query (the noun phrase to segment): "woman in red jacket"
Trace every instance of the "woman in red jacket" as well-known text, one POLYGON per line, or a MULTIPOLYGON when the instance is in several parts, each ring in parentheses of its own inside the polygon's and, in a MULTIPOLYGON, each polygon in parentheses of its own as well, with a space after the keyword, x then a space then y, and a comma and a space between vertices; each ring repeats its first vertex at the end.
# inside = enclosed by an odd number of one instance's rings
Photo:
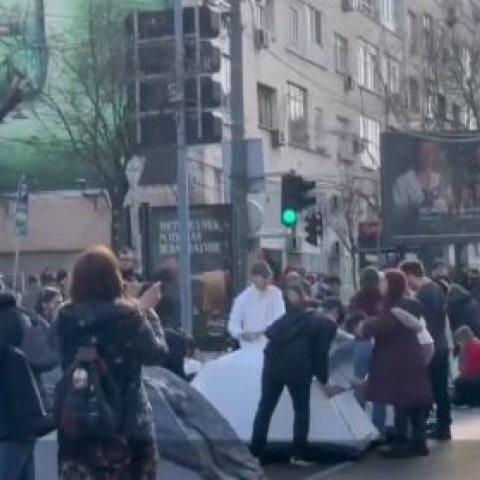
POLYGON ((392 405, 395 410, 395 427, 398 442, 383 453, 387 458, 402 458, 425 455, 429 453, 426 442, 425 412, 432 400, 427 368, 419 341, 415 332, 400 322, 392 312, 394 308, 398 309, 407 292, 407 283, 405 275, 398 270, 388 270, 381 282, 381 289, 384 294, 384 305, 378 318, 365 322, 358 331, 362 338, 373 338, 374 342, 373 356, 367 386, 366 397, 369 401, 392 405), (408 423, 411 423, 412 439, 407 439, 408 423))

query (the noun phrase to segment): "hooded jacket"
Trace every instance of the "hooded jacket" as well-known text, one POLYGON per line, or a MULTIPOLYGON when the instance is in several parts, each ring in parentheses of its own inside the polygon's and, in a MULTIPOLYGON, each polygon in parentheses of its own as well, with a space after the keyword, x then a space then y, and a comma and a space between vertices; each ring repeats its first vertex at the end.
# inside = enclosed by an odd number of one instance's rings
POLYGON ((50 426, 36 381, 28 362, 20 348, 24 338, 24 328, 20 311, 16 306, 15 298, 8 294, 1 294, 0 299, 0 442, 33 442, 38 435, 50 430, 50 426))
POLYGON ((462 326, 468 326, 477 337, 480 338, 480 305, 470 293, 462 287, 458 285, 452 285, 447 301, 447 311, 452 331, 453 333, 462 326))
POLYGON ((324 385, 328 380, 328 358, 330 347, 337 331, 337 326, 333 321, 312 310, 304 309, 288 311, 268 328, 265 333, 269 341, 265 349, 265 357, 264 370, 286 383, 310 383, 314 375, 324 385))

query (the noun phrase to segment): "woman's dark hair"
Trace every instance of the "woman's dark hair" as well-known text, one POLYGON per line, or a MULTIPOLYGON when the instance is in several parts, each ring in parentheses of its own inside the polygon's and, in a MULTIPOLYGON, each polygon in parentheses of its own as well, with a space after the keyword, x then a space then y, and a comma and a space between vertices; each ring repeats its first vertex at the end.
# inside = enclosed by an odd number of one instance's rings
POLYGON ((43 316, 45 312, 44 306, 54 300, 56 297, 61 296, 60 290, 54 287, 46 287, 42 289, 42 290, 36 302, 35 307, 35 312, 43 316))
POLYGON ((385 272, 385 278, 388 286, 388 290, 385 299, 385 305, 388 309, 398 304, 402 299, 405 295, 407 291, 407 280, 405 274, 401 271, 397 269, 392 269, 385 272))
POLYGON ((16 298, 10 293, 1 292, 0 295, 0 350, 6 347, 20 347, 23 341, 24 335, 24 330, 22 326, 22 317, 20 312, 17 307, 16 298))
POLYGON ((377 292, 379 289, 380 281, 380 277, 379 273, 377 269, 373 267, 367 267, 362 271, 360 279, 360 287, 363 292, 377 292))
POLYGON ((122 296, 122 279, 120 271, 118 259, 111 250, 106 247, 99 246, 85 251, 78 259, 73 269, 71 282, 70 293, 72 303, 77 304, 92 301, 113 301, 122 296))
POLYGON ((337 310, 338 314, 338 322, 341 326, 344 322, 346 313, 342 302, 339 298, 331 297, 321 302, 321 307, 325 310, 329 311, 333 310, 337 310))

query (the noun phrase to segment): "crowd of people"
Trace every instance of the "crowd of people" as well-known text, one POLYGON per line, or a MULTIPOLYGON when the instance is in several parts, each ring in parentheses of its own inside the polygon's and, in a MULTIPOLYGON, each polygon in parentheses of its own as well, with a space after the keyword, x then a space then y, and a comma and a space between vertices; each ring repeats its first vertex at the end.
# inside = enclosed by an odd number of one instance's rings
MULTIPOLYGON (((333 342, 340 338, 353 344, 353 371, 352 386, 359 403, 372 411, 372 421, 382 436, 382 455, 389 459, 428 455, 428 436, 442 442, 451 440, 451 405, 480 406, 480 306, 474 292, 454 282, 446 265, 438 261, 429 278, 419 261, 405 261, 396 269, 380 271, 371 266, 362 272, 359 289, 348 302, 341 301, 341 279, 309 274, 300 268, 289 267, 275 286, 271 269, 266 262, 256 262, 251 269, 251 283, 234 301, 227 329, 239 348, 257 347, 264 350, 261 396, 253 424, 251 451, 255 457, 262 459, 273 414, 285 387, 291 396, 294 413, 292 464, 302 466, 312 464, 308 442, 312 380, 316 379, 328 398, 345 391, 329 380, 329 356, 333 342), (450 354, 459 357, 459 376, 450 382, 450 354), (387 425, 387 409, 394 410, 394 426, 387 425)), ((127 251, 119 258, 103 246, 84 251, 70 272, 46 270, 39 276, 30 276, 22 296, 11 290, 6 282, 0 282, 0 479, 5 480, 34 480, 34 448, 38 438, 57 430, 59 479, 156 479, 158 455, 151 407, 141 379, 142 365, 161 365, 187 380, 183 361, 193 345, 177 328, 180 306, 175 287, 178 277, 171 265, 158 274, 170 289, 158 283, 141 283, 127 251), (56 368, 61 371, 53 400, 44 389, 42 375, 56 368)))
POLYGON ((118 258, 107 248, 97 247, 86 251, 79 257, 70 274, 63 270, 56 273, 47 268, 40 276, 29 276, 24 293, 19 294, 3 279, 0 288, 0 479, 5 480, 34 480, 34 453, 36 440, 56 430, 58 442, 58 475, 60 479, 99 480, 111 478, 122 480, 152 480, 156 478, 158 456, 152 412, 141 377, 142 366, 161 365, 186 379, 183 362, 189 348, 189 339, 174 328, 163 328, 156 311, 162 308, 162 290, 159 282, 144 284, 134 275, 131 258, 118 258), (60 370, 53 402, 43 386, 42 375, 56 368, 60 370))
POLYGON ((251 285, 235 299, 228 330, 241 347, 265 346, 261 397, 254 423, 251 448, 254 455, 261 459, 267 439, 270 422, 284 387, 290 394, 295 415, 293 437, 292 464, 311 465, 307 443, 310 407, 310 390, 312 379, 317 378, 327 396, 344 391, 328 383, 328 353, 335 336, 347 335, 354 344, 353 367, 354 377, 352 386, 360 403, 372 408, 372 420, 382 436, 382 455, 390 459, 429 455, 427 438, 443 441, 451 441, 451 405, 472 406, 480 404, 480 307, 473 293, 454 282, 445 263, 437 262, 429 278, 421 262, 414 260, 401 263, 398 268, 382 272, 371 266, 362 272, 359 289, 346 304, 340 298, 341 281, 337 278, 307 274, 303 268, 288 267, 275 286, 272 271, 264 261, 253 266, 251 285), (450 359, 452 353, 459 358, 459 376, 451 382, 450 359), (387 428, 387 408, 394 408, 394 425, 387 428))

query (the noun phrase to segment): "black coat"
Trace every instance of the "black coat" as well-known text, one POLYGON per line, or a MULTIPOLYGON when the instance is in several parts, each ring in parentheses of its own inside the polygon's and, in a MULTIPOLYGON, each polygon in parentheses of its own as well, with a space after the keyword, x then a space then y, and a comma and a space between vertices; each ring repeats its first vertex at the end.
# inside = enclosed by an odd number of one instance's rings
POLYGON ((451 328, 453 332, 462 326, 468 326, 479 339, 480 337, 480 305, 469 292, 458 285, 453 285, 448 297, 447 310, 450 322, 451 328))
POLYGON ((290 311, 285 314, 268 328, 265 334, 269 341, 265 350, 264 370, 269 372, 273 376, 287 383, 310 383, 314 376, 322 383, 326 383, 328 379, 328 357, 330 348, 337 331, 337 327, 334 322, 312 310, 303 310, 299 311, 290 311))
MULTIPOLYGON (((145 411, 125 412, 125 415, 141 418, 150 416, 148 400, 141 381, 142 365, 160 365, 166 356, 167 348, 163 335, 158 327, 154 328, 137 306, 119 300, 118 302, 100 302, 77 305, 68 304, 61 309, 55 329, 59 347, 61 368, 65 371, 74 363, 80 347, 94 345, 102 358, 108 363, 115 381, 125 396, 131 385, 138 385, 138 398, 134 403, 145 411)), ((94 449, 96 445, 83 445, 59 436, 60 456, 75 457, 84 454, 86 449, 94 449)))

